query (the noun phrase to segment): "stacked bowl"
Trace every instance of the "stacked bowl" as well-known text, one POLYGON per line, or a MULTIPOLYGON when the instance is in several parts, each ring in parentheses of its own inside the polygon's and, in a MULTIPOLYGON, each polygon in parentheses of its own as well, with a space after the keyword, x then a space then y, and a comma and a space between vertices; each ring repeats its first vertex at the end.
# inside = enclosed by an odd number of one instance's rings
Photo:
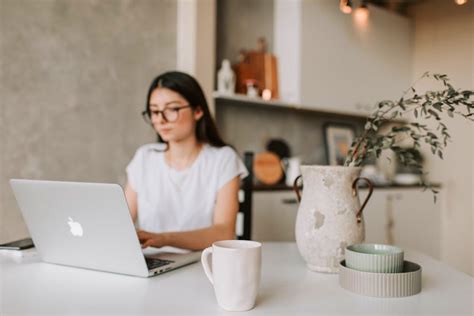
POLYGON ((355 244, 347 247, 345 251, 345 260, 340 263, 339 276, 339 282, 342 287, 358 294, 377 297, 402 297, 414 295, 421 291, 421 268, 418 264, 404 260, 404 251, 400 248, 394 246, 379 244, 355 244))

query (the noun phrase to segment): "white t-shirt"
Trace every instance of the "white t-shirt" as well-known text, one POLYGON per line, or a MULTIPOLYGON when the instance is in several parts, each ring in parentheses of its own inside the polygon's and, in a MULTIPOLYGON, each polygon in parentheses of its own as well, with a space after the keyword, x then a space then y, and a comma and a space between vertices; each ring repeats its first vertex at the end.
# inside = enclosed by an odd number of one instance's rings
POLYGON ((157 232, 192 230, 211 226, 213 222, 213 216, 218 190, 235 177, 245 178, 248 174, 247 170, 239 157, 233 149, 227 146, 219 148, 205 144, 191 166, 184 170, 178 171, 172 168, 166 163, 163 152, 157 151, 165 149, 163 144, 154 143, 140 147, 126 169, 129 183, 133 190, 137 193, 138 201, 138 227, 146 231, 157 232))

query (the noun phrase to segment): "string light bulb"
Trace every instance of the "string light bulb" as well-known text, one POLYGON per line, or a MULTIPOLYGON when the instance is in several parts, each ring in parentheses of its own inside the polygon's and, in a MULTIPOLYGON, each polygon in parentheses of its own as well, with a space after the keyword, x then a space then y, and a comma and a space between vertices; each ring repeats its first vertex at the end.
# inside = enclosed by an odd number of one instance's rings
POLYGON ((354 17, 357 21, 362 23, 367 21, 369 16, 369 10, 364 0, 359 7, 354 11, 354 17))
POLYGON ((467 0, 455 0, 455 3, 458 5, 463 5, 468 2, 467 1, 467 0))
POLYGON ((339 5, 340 9, 344 14, 348 14, 352 13, 352 5, 350 0, 340 0, 340 4, 339 5))

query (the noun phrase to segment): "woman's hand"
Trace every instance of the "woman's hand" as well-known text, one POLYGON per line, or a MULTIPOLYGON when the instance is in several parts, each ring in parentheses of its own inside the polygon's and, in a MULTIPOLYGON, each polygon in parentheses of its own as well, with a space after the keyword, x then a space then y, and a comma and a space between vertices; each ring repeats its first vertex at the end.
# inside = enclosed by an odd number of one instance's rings
POLYGON ((139 240, 141 244, 142 248, 153 247, 159 248, 165 246, 164 236, 162 234, 156 233, 152 233, 144 231, 138 230, 137 233, 139 240))

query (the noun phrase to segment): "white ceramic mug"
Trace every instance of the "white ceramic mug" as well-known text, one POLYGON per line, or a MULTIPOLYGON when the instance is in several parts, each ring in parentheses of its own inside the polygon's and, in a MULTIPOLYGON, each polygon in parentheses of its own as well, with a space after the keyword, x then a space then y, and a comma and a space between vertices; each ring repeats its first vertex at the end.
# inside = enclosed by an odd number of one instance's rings
POLYGON ((213 243, 212 247, 207 248, 202 252, 201 261, 205 272, 210 282, 213 284, 217 301, 222 308, 228 311, 244 311, 252 309, 255 305, 257 295, 260 281, 261 271, 261 243, 253 241, 239 240, 226 240, 213 243))

